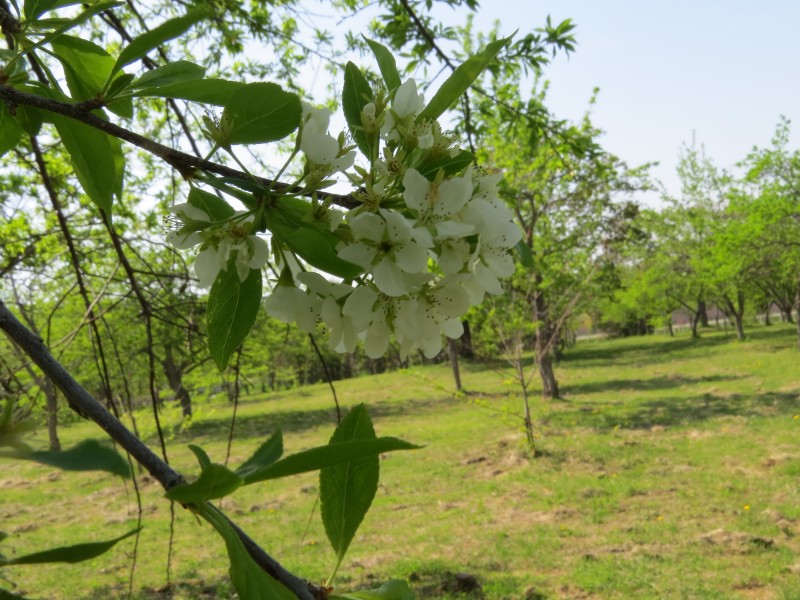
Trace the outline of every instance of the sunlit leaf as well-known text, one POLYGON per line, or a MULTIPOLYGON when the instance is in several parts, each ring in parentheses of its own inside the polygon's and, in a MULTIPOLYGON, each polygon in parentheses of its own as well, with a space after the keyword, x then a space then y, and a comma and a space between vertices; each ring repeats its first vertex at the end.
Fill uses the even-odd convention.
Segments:
POLYGON ((194 187, 190 191, 188 197, 188 203, 204 211, 212 221, 223 221, 234 215, 235 211, 227 202, 216 195, 194 187))
POLYGON ((283 585, 268 574, 256 563, 247 551, 238 535, 229 522, 211 506, 204 506, 197 512, 212 525, 225 541, 230 563, 229 574, 233 585, 239 598, 243 600, 296 600, 296 596, 283 585))
POLYGON ((393 437, 383 437, 372 440, 358 440, 327 445, 310 449, 299 453, 288 456, 263 469, 259 469, 244 476, 246 485, 262 481, 290 476, 360 459, 386 452, 417 449, 420 447, 393 437))
POLYGON ((280 140, 291 134, 299 125, 302 110, 300 100, 297 95, 283 90, 278 84, 261 82, 247 85, 232 95, 223 112, 223 116, 231 125, 229 141, 232 144, 256 144, 280 140))
POLYGON ((350 130, 357 145, 363 154, 373 160, 375 144, 375 135, 367 135, 362 126, 361 115, 362 110, 372 99, 372 89, 360 69, 353 62, 348 62, 345 67, 344 82, 342 93, 342 108, 350 130))
POLYGON ((275 433, 262 444, 251 457, 246 460, 235 472, 242 477, 244 477, 258 470, 268 467, 277 461, 281 457, 283 450, 282 432, 279 428, 275 433))
POLYGON ((231 257, 226 270, 220 271, 209 293, 208 306, 208 345, 211 354, 220 371, 225 369, 232 354, 244 340, 252 327, 261 304, 262 284, 262 275, 260 269, 250 269, 250 273, 244 281, 240 281, 235 264, 235 258, 231 257))
MULTIPOLYGON (((321 469, 319 474, 321 515, 327 536, 340 564, 354 536, 370 507, 378 488, 379 472, 379 458, 377 454, 321 469)), ((375 440, 376 436, 371 420, 364 404, 358 404, 341 421, 330 440, 330 444, 360 440, 375 440)))
POLYGON ((365 40, 370 47, 377 61, 380 71, 388 90, 392 91, 400 87, 402 82, 397 69, 395 57, 393 53, 387 48, 379 43, 363 36, 365 40))
POLYGON ((195 445, 188 446, 197 458, 201 466, 201 473, 196 481, 171 488, 164 496, 169 499, 184 504, 198 504, 204 501, 223 497, 229 495, 244 483, 241 477, 223 465, 212 463, 203 449, 195 445))
POLYGON ((131 89, 142 90, 163 88, 166 86, 195 81, 202 79, 206 71, 204 67, 188 61, 181 60, 172 62, 147 72, 131 83, 131 89))
POLYGON ((390 580, 382 585, 377 589, 352 592, 344 594, 333 594, 329 596, 329 600, 415 600, 416 596, 405 581, 399 580, 390 580))
POLYGON ((118 453, 112 448, 92 439, 82 441, 70 450, 60 451, 33 451, 29 452, 11 451, 0 451, 0 457, 28 460, 70 471, 79 471, 102 470, 127 478, 131 475, 129 463, 118 453))
POLYGON ((16 146, 20 141, 23 133, 23 129, 15 116, 11 114, 5 103, 0 103, 0 157, 16 146))
POLYGON ((10 559, 0 565, 4 566, 50 563, 76 563, 100 556, 108 551, 120 541, 134 535, 139 532, 139 527, 111 540, 99 542, 85 543, 51 549, 10 559))
POLYGON ((513 35, 489 43, 482 51, 472 56, 456 68, 417 117, 418 122, 426 119, 435 120, 441 115, 464 93, 495 57, 512 39, 513 35))
POLYGON ((243 88, 246 84, 240 82, 217 79, 200 79, 177 83, 165 84, 158 87, 136 90, 134 95, 145 97, 159 97, 179 99, 218 106, 224 106, 228 104, 234 94, 243 88))

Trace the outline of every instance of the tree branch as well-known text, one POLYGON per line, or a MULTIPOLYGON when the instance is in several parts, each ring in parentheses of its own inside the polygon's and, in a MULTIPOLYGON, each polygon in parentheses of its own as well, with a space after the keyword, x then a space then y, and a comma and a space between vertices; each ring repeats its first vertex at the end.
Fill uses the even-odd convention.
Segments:
MULTIPOLYGON (((83 416, 93 421, 105 431, 158 481, 167 490, 185 482, 183 476, 168 465, 99 403, 92 395, 76 382, 66 370, 50 353, 41 339, 24 326, 0 300, 0 329, 6 333, 62 392, 70 407, 83 416)), ((301 600, 320 600, 324 598, 324 591, 311 583, 302 580, 286 570, 222 513, 217 511, 230 522, 250 555, 264 570, 294 593, 301 600)))
MULTIPOLYGON (((173 149, 99 117, 81 106, 62 102, 24 92, 5 85, 0 85, 0 100, 12 105, 25 105, 62 115, 90 126, 134 145, 159 158, 181 173, 184 178, 191 178, 196 170, 238 179, 252 180, 251 176, 241 171, 173 149)), ((352 195, 342 195, 319 191, 314 191, 319 199, 349 208, 361 205, 352 195)), ((272 189, 280 193, 303 193, 301 188, 266 178, 256 177, 257 182, 268 189, 272 189)))

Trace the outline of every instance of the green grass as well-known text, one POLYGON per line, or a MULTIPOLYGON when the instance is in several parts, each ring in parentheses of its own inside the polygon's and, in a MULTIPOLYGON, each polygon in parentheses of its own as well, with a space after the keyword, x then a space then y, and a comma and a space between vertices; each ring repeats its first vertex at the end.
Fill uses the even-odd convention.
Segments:
MULTIPOLYGON (((345 405, 367 402, 379 435, 394 435, 425 446, 422 450, 385 456, 378 495, 342 566, 336 583, 343 589, 376 586, 389 577, 410 579, 420 598, 536 599, 541 598, 800 598, 800 440, 800 381, 793 328, 777 326, 753 330, 749 340, 740 344, 716 331, 700 339, 653 337, 579 343, 557 367, 564 400, 535 402, 538 455, 532 459, 519 426, 520 401, 511 372, 500 365, 461 365, 467 395, 454 396, 447 365, 337 382, 337 393, 345 405), (483 594, 459 592, 457 572, 477 576, 483 594)), ((114 537, 136 524, 136 501, 132 486, 100 474, 61 473, 29 463, 0 462, 0 529, 13 535, 3 543, 4 553, 25 553, 59 544, 114 537)), ((164 592, 170 509, 156 483, 140 477, 144 527, 138 550, 135 598, 231 598, 222 541, 178 506, 176 513, 171 597, 164 592)), ((310 475, 243 488, 223 502, 223 508, 259 542, 291 570, 320 582, 335 563, 316 513, 316 477, 310 475)), ((278 426, 283 429, 288 453, 328 441, 336 417, 327 386, 314 386, 290 392, 247 397, 240 407, 231 464, 237 465, 278 426)), ((34 598, 117 598, 126 592, 133 545, 128 539, 103 558, 81 564, 7 568, 2 574, 34 598)), ((226 401, 202 403, 191 427, 181 429, 171 414, 169 453, 175 467, 191 475, 198 470, 186 443, 202 444, 214 460, 223 461, 231 411, 226 401)), ((62 439, 68 446, 86 436, 102 437, 88 422, 63 428, 62 439)))

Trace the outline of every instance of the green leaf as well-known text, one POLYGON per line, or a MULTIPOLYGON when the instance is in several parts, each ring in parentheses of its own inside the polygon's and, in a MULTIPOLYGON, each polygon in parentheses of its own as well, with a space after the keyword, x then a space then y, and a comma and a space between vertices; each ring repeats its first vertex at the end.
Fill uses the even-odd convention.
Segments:
POLYGON ((230 144, 254 144, 275 141, 285 138, 298 128, 302 111, 299 97, 295 94, 284 91, 279 85, 272 83, 260 82, 246 85, 234 94, 224 109, 222 120, 230 123, 229 140, 230 144))
POLYGON ((68 546, 60 547, 7 560, 2 566, 50 563, 75 563, 94 558, 103 554, 109 550, 120 541, 138 533, 141 528, 137 528, 111 540, 101 542, 85 543, 68 546))
POLYGON ((390 580, 376 589, 359 591, 343 594, 333 594, 329 596, 329 600, 416 600, 416 596, 405 581, 399 580, 390 580))
POLYGON ((6 103, 0 103, 0 157, 17 145, 20 141, 24 131, 17 118, 10 113, 6 103))
POLYGON ((108 135, 92 127, 60 115, 50 115, 69 154, 74 171, 85 192, 96 206, 110 215, 112 211, 113 195, 121 196, 122 179, 124 174, 124 158, 119 140, 108 135))
POLYGON ((281 478, 302 473, 314 471, 327 467, 393 451, 418 449, 420 447, 393 437, 382 437, 372 440, 358 440, 325 445, 294 454, 278 461, 266 468, 257 470, 248 474, 244 477, 246 485, 267 480, 281 478))
POLYGON ((515 246, 521 264, 528 270, 533 270, 535 266, 533 255, 531 250, 524 240, 520 240, 515 246))
POLYGON ((184 504, 198 504, 208 500, 225 497, 243 485, 243 479, 223 465, 212 463, 203 449, 198 446, 190 445, 189 447, 198 459, 201 466, 201 474, 194 482, 173 487, 165 493, 165 498, 184 504))
POLYGON ((147 88, 136 92, 135 96, 148 97, 159 97, 179 99, 218 106, 226 106, 234 94, 245 87, 245 83, 218 79, 203 79, 199 80, 164 85, 157 88, 147 88))
POLYGON ((361 110, 372 101, 373 92, 368 82, 358 67, 353 62, 348 62, 345 67, 345 76, 342 94, 342 105, 344 114, 353 137, 362 153, 372 161, 375 157, 373 148, 376 148, 375 141, 375 135, 369 135, 364 131, 361 119, 361 110))
POLYGON ((275 433, 262 444, 251 457, 246 460, 235 472, 242 477, 244 477, 258 470, 268 467, 277 461, 281 457, 283 450, 282 432, 279 428, 275 433))
POLYGON ((222 221, 234 216, 235 210, 227 202, 216 195, 194 187, 190 189, 188 197, 188 203, 204 211, 212 221, 222 221))
POLYGON ((74 36, 62 35, 52 42, 51 46, 55 55, 62 64, 68 87, 73 99, 83 101, 96 98, 104 87, 110 75, 115 60, 102 48, 88 40, 74 36))
MULTIPOLYGON (((319 477, 320 487, 321 516, 327 536, 338 558, 337 570, 354 536, 370 507, 378 488, 379 472, 379 458, 377 454, 371 456, 321 469, 319 477)), ((359 440, 375 440, 376 436, 371 420, 364 404, 358 404, 342 420, 330 440, 330 444, 359 440)))
POLYGON ((59 8, 70 6, 81 3, 82 0, 25 0, 23 10, 26 20, 35 20, 44 13, 59 8))
POLYGON ((247 551, 238 535, 229 522, 218 512, 212 507, 205 505, 197 512, 213 526, 225 541, 230 563, 229 573, 231 580, 239 598, 243 600, 296 600, 296 595, 291 592, 282 584, 273 578, 257 564, 247 551))
POLYGON ((342 241, 329 230, 327 223, 313 219, 311 203, 300 199, 282 198, 276 206, 268 208, 265 214, 267 228, 275 236, 276 240, 284 244, 311 265, 326 272, 346 279, 355 277, 364 272, 362 268, 338 257, 336 253, 336 246, 342 241))
POLYGON ((181 35, 199 21, 207 17, 209 13, 207 9, 195 9, 183 16, 175 18, 165 22, 153 29, 144 33, 131 41, 121 52, 112 70, 112 74, 143 57, 149 52, 164 43, 181 35))
POLYGON ((377 42, 370 39, 365 36, 362 36, 370 47, 375 57, 387 88, 390 92, 400 87, 402 82, 397 69, 395 57, 389 49, 377 42))
POLYGON ((464 93, 495 57, 512 39, 513 35, 489 43, 482 51, 468 59, 458 67, 442 85, 428 104, 417 117, 417 122, 428 119, 435 120, 442 114, 464 93))
POLYGON ((250 273, 244 281, 240 281, 235 264, 235 256, 228 261, 227 269, 219 273, 209 293, 208 308, 208 343, 210 352, 219 369, 224 371, 232 354, 244 340, 252 327, 261 304, 262 284, 261 269, 250 269, 250 273))
MULTIPOLYGON (((56 29, 51 31, 41 38, 35 43, 25 48, 26 52, 31 52, 49 43, 62 35, 67 31, 83 23, 101 12, 121 6, 125 3, 117 0, 101 0, 97 2, 84 3, 85 10, 73 19, 67 20, 57 20, 58 23, 63 23, 56 29)), ((69 5, 74 4, 72 1, 64 5, 69 5)))
POLYGON ((131 476, 129 463, 118 453, 113 449, 95 440, 84 440, 71 449, 64 451, 33 451, 29 452, 13 451, 0 451, 0 457, 28 460, 56 467, 70 471, 79 471, 102 470, 127 478, 131 476))
POLYGON ((43 118, 42 111, 36 108, 25 106, 16 106, 16 116, 17 120, 25 132, 32 136, 38 135, 43 122, 43 118))
POLYGON ((205 76, 206 68, 191 62, 181 60, 172 62, 152 70, 145 73, 131 84, 131 89, 136 89, 141 90, 162 88, 166 86, 198 80, 205 76))
POLYGON ((447 176, 454 176, 461 172, 474 162, 474 157, 468 150, 462 150, 455 156, 451 157, 447 152, 437 157, 433 158, 426 157, 417 168, 422 175, 431 181, 435 179, 436 175, 441 168, 447 176))

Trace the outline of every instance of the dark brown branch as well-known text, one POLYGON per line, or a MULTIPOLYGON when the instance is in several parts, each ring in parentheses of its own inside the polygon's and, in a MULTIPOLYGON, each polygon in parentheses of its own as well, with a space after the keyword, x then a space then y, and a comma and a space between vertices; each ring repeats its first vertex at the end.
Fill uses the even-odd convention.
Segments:
MULTIPOLYGON (((76 382, 64 368, 50 353, 41 339, 24 326, 0 300, 0 327, 37 365, 42 371, 61 391, 72 409, 95 422, 105 431, 158 481, 167 490, 186 481, 183 476, 168 465, 99 403, 92 395, 76 382)), ((220 512, 233 526, 251 557, 269 574, 288 588, 301 600, 317 600, 325 597, 322 590, 290 573, 255 543, 252 539, 220 512)))
MULTIPOLYGON (((249 181, 253 178, 241 171, 173 149, 99 117, 92 113, 82 109, 78 106, 30 94, 4 85, 0 85, 0 100, 8 103, 35 107, 76 120, 134 145, 161 159, 179 172, 185 178, 192 178, 196 171, 201 171, 249 181)), ((322 200, 346 207, 354 207, 360 204, 351 195, 342 195, 323 192, 313 192, 322 200)), ((274 181, 266 178, 255 177, 259 184, 280 193, 299 193, 303 190, 286 183, 274 181)))

